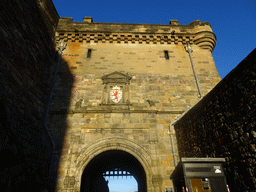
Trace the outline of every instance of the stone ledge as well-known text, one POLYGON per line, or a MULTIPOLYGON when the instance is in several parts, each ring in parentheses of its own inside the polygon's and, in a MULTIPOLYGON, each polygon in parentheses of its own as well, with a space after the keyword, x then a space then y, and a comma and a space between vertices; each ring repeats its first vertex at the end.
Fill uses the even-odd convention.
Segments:
POLYGON ((150 110, 78 110, 68 111, 68 112, 64 110, 60 111, 51 111, 50 114, 66 114, 83 113, 147 113, 164 114, 181 114, 185 112, 186 111, 166 111, 150 110))
POLYGON ((186 44, 187 40, 190 44, 193 44, 193 39, 195 35, 194 34, 182 33, 175 33, 175 35, 170 34, 166 33, 152 33, 145 34, 135 33, 131 35, 130 33, 115 33, 93 32, 95 33, 86 32, 80 31, 82 32, 57 32, 56 35, 56 41, 58 41, 64 39, 65 42, 71 41, 74 42, 74 41, 85 42, 89 43, 92 42, 96 43, 100 42, 105 43, 120 43, 122 42, 126 43, 130 42, 135 43, 144 42, 147 44, 151 43, 149 42, 160 44, 167 43, 172 44, 170 43, 175 43, 182 42, 182 44, 186 44))

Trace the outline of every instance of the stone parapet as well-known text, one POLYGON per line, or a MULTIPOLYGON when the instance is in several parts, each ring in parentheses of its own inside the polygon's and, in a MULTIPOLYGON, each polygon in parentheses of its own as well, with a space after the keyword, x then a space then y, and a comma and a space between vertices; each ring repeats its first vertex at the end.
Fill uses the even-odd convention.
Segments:
POLYGON ((195 35, 193 41, 194 39, 194 44, 198 45, 200 48, 210 50, 212 52, 215 46, 216 42, 216 37, 214 33, 206 31, 202 31, 202 32, 195 33, 197 34, 195 35))
POLYGON ((99 43, 120 43, 143 44, 141 43, 150 44, 185 44, 187 41, 191 44, 196 43, 199 47, 203 49, 207 49, 213 52, 216 42, 216 37, 212 31, 210 24, 207 22, 203 23, 199 20, 193 22, 188 25, 179 25, 179 21, 175 20, 170 20, 170 25, 148 24, 135 24, 105 23, 92 23, 92 17, 84 17, 84 22, 72 22, 72 18, 61 18, 57 29, 56 36, 56 40, 64 39, 66 43, 68 41, 74 42, 99 43))

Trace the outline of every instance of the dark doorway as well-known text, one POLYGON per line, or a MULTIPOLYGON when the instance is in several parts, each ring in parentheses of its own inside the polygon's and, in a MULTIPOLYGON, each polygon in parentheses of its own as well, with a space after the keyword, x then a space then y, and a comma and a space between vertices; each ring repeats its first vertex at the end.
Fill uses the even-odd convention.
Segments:
MULTIPOLYGON (((138 192, 147 192, 146 175, 144 169, 140 163, 135 157, 128 153, 123 151, 117 150, 111 150, 102 153, 93 158, 86 167, 83 173, 81 183, 81 192, 93 192, 97 190, 99 192, 103 192, 108 191, 105 180, 103 176, 107 171, 113 171, 118 169, 125 170, 135 178, 138 184, 138 192)), ((122 177, 122 175, 119 176, 122 177)))

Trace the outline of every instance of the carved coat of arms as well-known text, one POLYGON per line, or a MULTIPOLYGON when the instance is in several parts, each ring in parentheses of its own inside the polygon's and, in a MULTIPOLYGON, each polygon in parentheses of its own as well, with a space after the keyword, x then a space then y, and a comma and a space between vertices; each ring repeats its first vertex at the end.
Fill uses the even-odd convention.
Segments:
POLYGON ((121 100, 122 96, 122 91, 121 87, 115 86, 113 86, 112 88, 111 86, 110 95, 111 100, 115 103, 117 103, 121 100))

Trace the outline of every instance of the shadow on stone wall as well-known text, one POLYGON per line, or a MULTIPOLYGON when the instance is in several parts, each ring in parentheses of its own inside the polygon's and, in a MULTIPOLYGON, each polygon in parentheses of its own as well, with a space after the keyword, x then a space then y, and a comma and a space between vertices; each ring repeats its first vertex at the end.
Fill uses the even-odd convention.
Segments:
POLYGON ((249 191, 256 191, 256 117, 256 88, 256 49, 255 49, 233 70, 210 92, 196 105, 189 111, 175 124, 175 129, 178 143, 179 157, 225 157, 226 161, 224 169, 227 178, 227 182, 230 187, 230 191, 234 192, 249 191))
MULTIPOLYGON (((52 87, 55 77, 55 72, 59 56, 55 48, 55 29, 59 17, 51 0, 36 1, 28 0, 4 0, 0 2, 0 63, 0 112, 1 116, 0 125, 0 154, 2 161, 0 168, 0 175, 1 191, 55 191, 56 175, 56 170, 58 166, 58 159, 57 157, 52 165, 53 155, 58 156, 55 152, 62 148, 62 143, 67 125, 64 121, 58 135, 58 139, 54 134, 55 151, 53 151, 53 143, 45 125, 46 113, 52 87)), ((60 68, 67 68, 62 72, 64 77, 56 82, 66 85, 62 98, 62 103, 63 109, 68 108, 73 79, 66 62, 61 62, 60 68)))
POLYGON ((60 157, 68 153, 69 143, 64 141, 68 126, 67 120, 67 116, 70 103, 70 99, 72 95, 72 89, 74 81, 74 77, 71 73, 69 69, 68 65, 65 60, 61 60, 60 65, 59 71, 57 74, 55 88, 53 92, 53 95, 51 104, 51 108, 49 112, 49 116, 48 120, 49 126, 51 130, 51 133, 55 142, 55 156, 53 172, 54 184, 55 189, 57 187, 56 182, 58 175, 64 170, 59 169, 59 165, 60 157))

